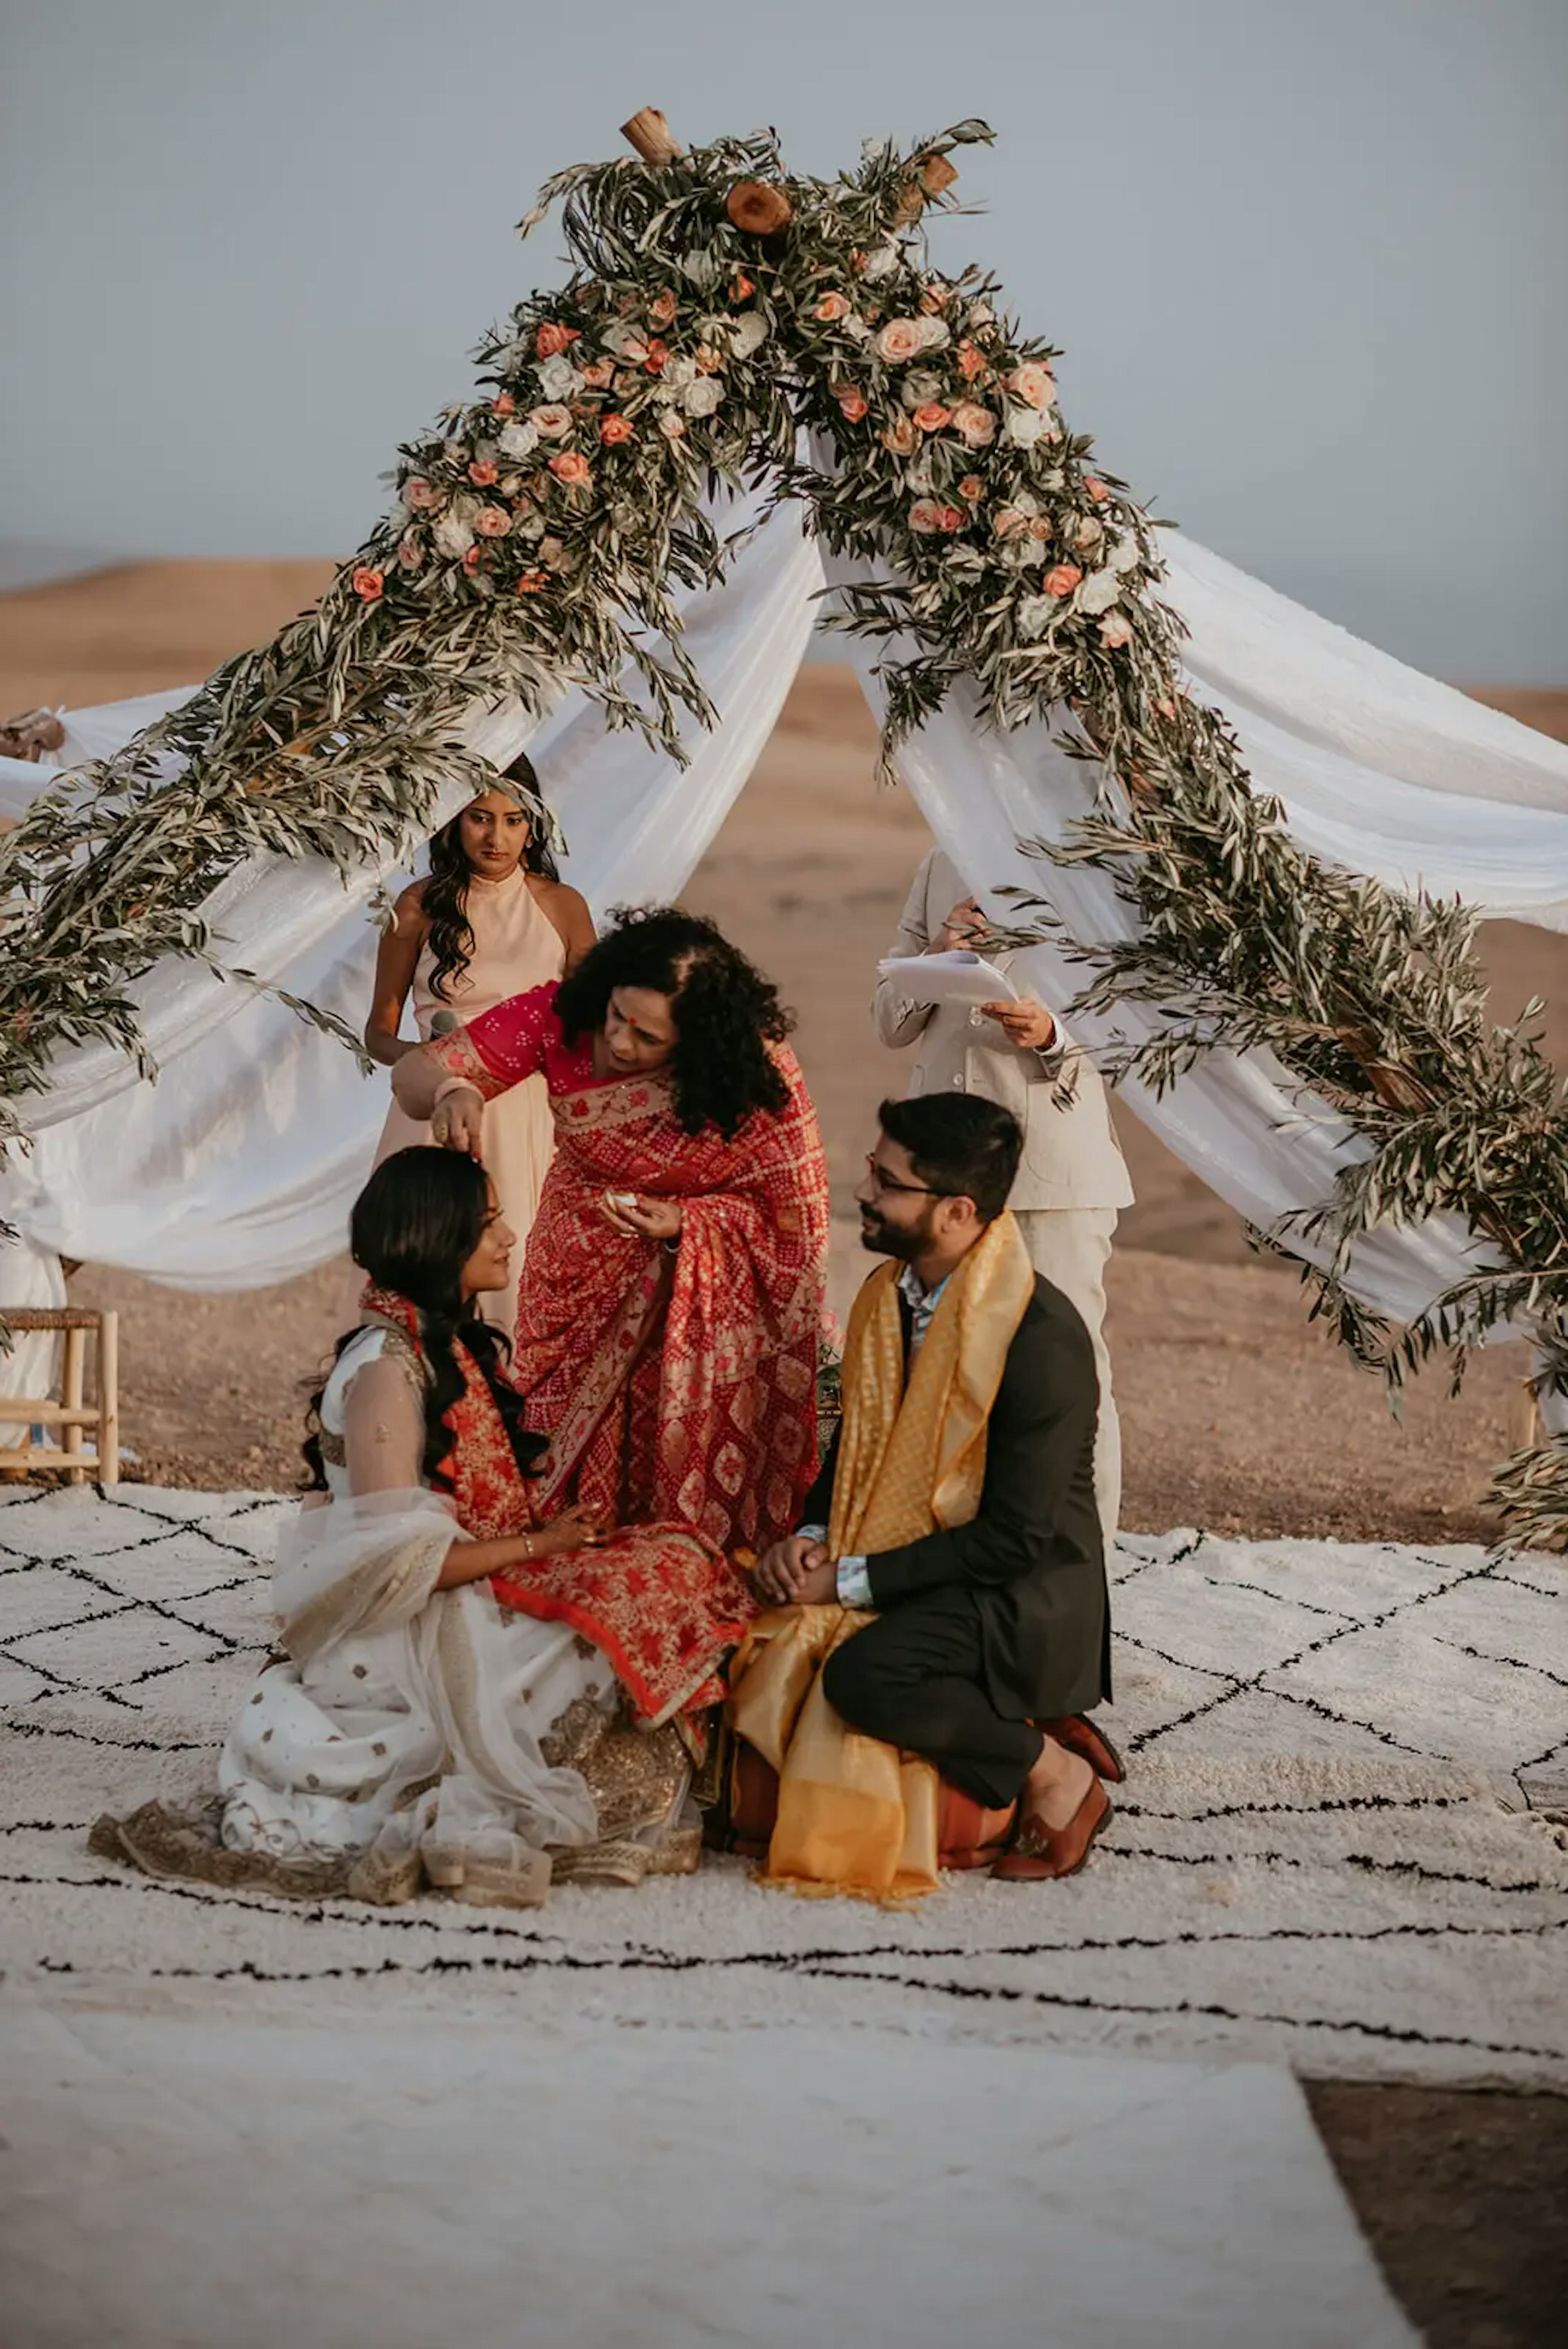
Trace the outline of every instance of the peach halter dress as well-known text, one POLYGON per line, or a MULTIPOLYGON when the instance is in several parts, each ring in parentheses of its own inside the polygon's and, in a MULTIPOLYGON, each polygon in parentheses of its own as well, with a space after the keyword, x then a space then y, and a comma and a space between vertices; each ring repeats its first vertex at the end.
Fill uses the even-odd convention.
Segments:
MULTIPOLYGON (((535 896, 521 868, 499 882, 470 875, 465 906, 475 943, 466 973, 448 982, 452 998, 446 1007, 431 991, 433 955, 428 942, 418 957, 411 991, 419 1040, 429 1041, 434 1013, 449 1007, 463 1023, 519 994, 559 980, 565 974, 566 943, 535 896)), ((505 1219, 516 1236, 509 1289, 486 1293, 480 1301, 484 1316, 511 1333, 515 1313, 518 1272, 554 1147, 553 1122, 545 1079, 535 1075, 485 1105, 483 1157, 505 1219)), ((400 1149, 431 1141, 428 1123, 412 1120, 394 1102, 389 1111, 374 1164, 400 1149)))

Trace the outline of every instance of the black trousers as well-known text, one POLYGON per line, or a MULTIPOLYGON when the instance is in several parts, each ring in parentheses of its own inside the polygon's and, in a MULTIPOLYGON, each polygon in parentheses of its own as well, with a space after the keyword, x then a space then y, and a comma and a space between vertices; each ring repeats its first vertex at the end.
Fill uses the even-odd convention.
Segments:
POLYGON ((983 1683, 983 1662, 978 1609, 969 1587, 956 1584, 908 1601, 881 1615, 835 1651, 823 1671, 823 1691, 848 1726, 863 1733, 919 1754, 986 1808, 1003 1808, 1016 1800, 1043 1745, 1042 1734, 1026 1722, 1003 1718, 995 1709, 983 1683))

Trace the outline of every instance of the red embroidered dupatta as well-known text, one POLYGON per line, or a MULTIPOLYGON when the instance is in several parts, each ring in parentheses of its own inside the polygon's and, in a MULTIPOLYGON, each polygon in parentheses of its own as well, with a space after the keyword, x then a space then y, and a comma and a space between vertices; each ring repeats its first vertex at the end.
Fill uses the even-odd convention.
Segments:
POLYGON ((775 1051, 789 1093, 781 1113, 755 1112, 731 1142, 711 1126, 692 1137, 679 1123, 666 1081, 585 1081, 586 1056, 564 1047, 552 1008, 545 1031, 538 992, 502 1006, 430 1048, 445 1067, 493 1093, 540 1066, 549 1081, 557 1146, 524 1256, 513 1363, 532 1425, 553 1439, 539 1498, 547 1510, 574 1495, 611 1517, 670 1519, 697 1527, 720 1548, 761 1547, 792 1531, 815 1471, 815 1387, 829 1217, 826 1165, 814 1111, 793 1051, 775 1051), (684 1223, 678 1252, 617 1234, 601 1211, 606 1191, 680 1199, 684 1223))
MULTIPOLYGON (((565 1621, 605 1653, 626 1691, 639 1725, 649 1727, 717 1705, 726 1693, 722 1667, 756 1609, 749 1586, 716 1548, 685 1526, 665 1524, 625 1526, 603 1546, 521 1563, 489 1582, 501 1605, 537 1619, 565 1621)), ((493 1395, 476 1360, 457 1340, 452 1350, 465 1390, 445 1416, 454 1442, 441 1470, 463 1531, 478 1540, 535 1530, 551 1512, 540 1509, 535 1481, 523 1477, 493 1395)), ((366 1318, 389 1325, 409 1347, 422 1372, 424 1360, 418 1310, 407 1299, 370 1286, 361 1300, 366 1318)))

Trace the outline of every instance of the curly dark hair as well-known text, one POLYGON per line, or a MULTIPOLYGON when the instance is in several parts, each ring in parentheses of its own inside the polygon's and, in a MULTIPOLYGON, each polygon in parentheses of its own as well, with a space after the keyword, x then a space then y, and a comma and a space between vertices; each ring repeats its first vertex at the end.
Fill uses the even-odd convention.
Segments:
POLYGON ((781 1112, 788 1100, 788 1087, 768 1047, 783 1041, 794 1026, 793 1015, 781 1006, 776 990, 712 923, 677 906, 613 909, 609 926, 558 989, 556 1009, 568 1041, 602 1027, 612 992, 624 986, 649 989, 668 997, 677 1034, 670 1064, 678 1120, 690 1135, 711 1123, 729 1140, 754 1112, 781 1112))
MULTIPOLYGON (((473 949, 473 936, 467 913, 467 897, 472 871, 462 844, 462 810, 430 841, 430 874, 421 889, 421 903, 433 958, 431 991, 443 1002, 451 1002, 450 983, 466 972, 473 949)), ((523 859, 524 869, 552 880, 559 879, 558 870, 536 820, 532 820, 531 839, 523 859)), ((541 796, 537 773, 527 755, 522 752, 501 772, 537 799, 541 796)))
MULTIPOLYGON (((460 1340, 479 1366, 497 1404, 520 1470, 531 1474, 546 1448, 546 1439, 523 1428, 523 1398, 499 1372, 508 1340, 461 1297, 461 1270, 478 1245, 489 1216, 488 1182, 482 1165, 465 1154, 429 1146, 413 1146, 394 1154, 375 1169, 350 1212, 352 1260, 379 1286, 406 1299, 418 1309, 421 1342, 431 1375, 425 1399, 426 1435, 421 1465, 425 1479, 439 1490, 448 1485, 440 1471, 453 1441, 445 1416, 465 1390, 452 1351, 453 1340, 460 1340)), ((310 1396, 303 1453, 308 1475, 307 1489, 326 1489, 319 1413, 326 1381, 310 1396)), ((354 1330, 338 1338, 333 1363, 359 1331, 354 1330)))

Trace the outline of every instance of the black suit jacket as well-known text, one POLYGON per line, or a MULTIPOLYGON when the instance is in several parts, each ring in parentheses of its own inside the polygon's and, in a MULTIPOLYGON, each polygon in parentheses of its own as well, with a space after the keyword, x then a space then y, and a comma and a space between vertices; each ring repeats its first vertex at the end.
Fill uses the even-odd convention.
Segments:
MULTIPOLYGON (((1033 1293, 1013 1338, 988 1424, 985 1474, 975 1518, 867 1558, 873 1604, 879 1612, 918 1603, 927 1594, 960 1585, 971 1590, 980 1619, 985 1686, 996 1709, 1006 1718, 1039 1718, 1087 1710, 1110 1697, 1109 1610, 1101 1532, 1094 1488, 1094 1444, 1099 1395, 1092 1344, 1080 1315, 1063 1293, 1037 1275, 1033 1293)), ((801 1514, 805 1523, 828 1522, 838 1447, 836 1436, 801 1514)), ((909 1315, 900 1299, 908 1361, 909 1315)))

